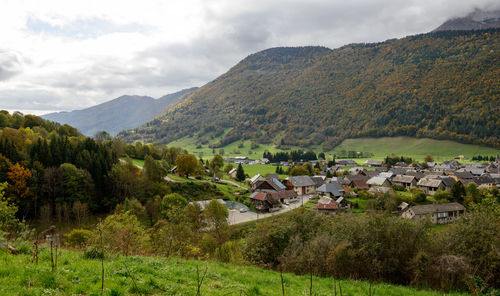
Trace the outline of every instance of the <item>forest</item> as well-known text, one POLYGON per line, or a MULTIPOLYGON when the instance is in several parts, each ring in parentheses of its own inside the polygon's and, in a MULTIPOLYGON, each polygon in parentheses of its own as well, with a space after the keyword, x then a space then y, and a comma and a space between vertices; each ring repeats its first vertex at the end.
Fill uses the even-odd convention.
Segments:
POLYGON ((213 147, 222 146, 237 140, 250 139, 258 143, 274 144, 279 148, 287 148, 291 146, 308 147, 321 144, 326 152, 348 138, 394 136, 442 139, 500 147, 499 90, 499 29, 479 31, 434 32, 369 44, 351 44, 332 50, 320 47, 273 48, 250 55, 221 76, 202 87, 177 107, 136 129, 122 132, 119 136, 127 141, 143 139, 149 142, 166 143, 185 137, 196 137, 200 143, 214 142, 213 147))

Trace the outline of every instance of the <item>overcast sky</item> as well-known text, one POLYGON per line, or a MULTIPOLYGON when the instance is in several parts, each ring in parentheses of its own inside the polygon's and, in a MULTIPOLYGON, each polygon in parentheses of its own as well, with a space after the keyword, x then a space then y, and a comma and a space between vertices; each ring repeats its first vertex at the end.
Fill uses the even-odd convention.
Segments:
POLYGON ((335 48, 352 42, 374 42, 430 31, 451 17, 466 15, 475 8, 487 9, 498 8, 498 1, 480 0, 301 0, 294 1, 266 0, 177 1, 73 0, 52 1, 48 0, 2 0, 0 15, 0 109, 17 110, 39 114, 50 111, 81 109, 110 100, 124 94, 148 95, 156 98, 188 87, 202 85, 214 79, 249 54, 271 47, 289 46, 320 45, 335 48))

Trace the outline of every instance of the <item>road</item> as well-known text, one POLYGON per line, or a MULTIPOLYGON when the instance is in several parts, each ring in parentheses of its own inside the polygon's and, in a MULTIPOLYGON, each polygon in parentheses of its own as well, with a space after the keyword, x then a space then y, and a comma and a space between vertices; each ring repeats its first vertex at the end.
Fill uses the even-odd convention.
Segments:
POLYGON ((307 203, 312 196, 308 195, 303 195, 305 196, 299 197, 298 201, 290 204, 289 206, 283 205, 283 208, 278 211, 270 213, 258 213, 249 211, 241 214, 238 210, 229 210, 228 223, 232 225, 256 220, 269 217, 290 211, 290 210, 295 209, 299 207, 303 204, 307 203), (303 198, 303 201, 300 199, 303 198))
POLYGON ((245 190, 247 190, 249 189, 245 187, 238 184, 234 182, 229 180, 225 180, 221 179, 220 182, 228 183, 229 184, 245 190))

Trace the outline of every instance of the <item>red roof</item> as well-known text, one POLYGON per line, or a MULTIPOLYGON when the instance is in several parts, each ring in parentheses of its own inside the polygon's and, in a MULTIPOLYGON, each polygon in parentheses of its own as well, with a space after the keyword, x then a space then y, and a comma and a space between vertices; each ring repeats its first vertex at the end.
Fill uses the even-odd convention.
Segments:
POLYGON ((333 200, 326 204, 320 203, 317 204, 317 209, 333 210, 337 209, 337 207, 338 203, 334 200, 333 200))
POLYGON ((252 198, 257 200, 264 201, 266 200, 266 193, 264 192, 260 192, 256 193, 256 194, 252 196, 252 198))

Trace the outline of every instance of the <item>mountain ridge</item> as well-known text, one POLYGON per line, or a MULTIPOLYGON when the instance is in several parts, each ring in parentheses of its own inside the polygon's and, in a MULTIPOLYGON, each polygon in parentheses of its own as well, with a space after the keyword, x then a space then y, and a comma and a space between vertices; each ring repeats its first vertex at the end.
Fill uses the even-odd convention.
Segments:
POLYGON ((159 115, 167 108, 179 103, 198 88, 194 87, 163 96, 157 99, 148 96, 128 95, 123 95, 115 99, 84 109, 51 113, 40 116, 43 118, 64 124, 68 124, 77 128, 84 134, 92 137, 95 133, 103 130, 114 136, 121 131, 139 126, 159 115))

